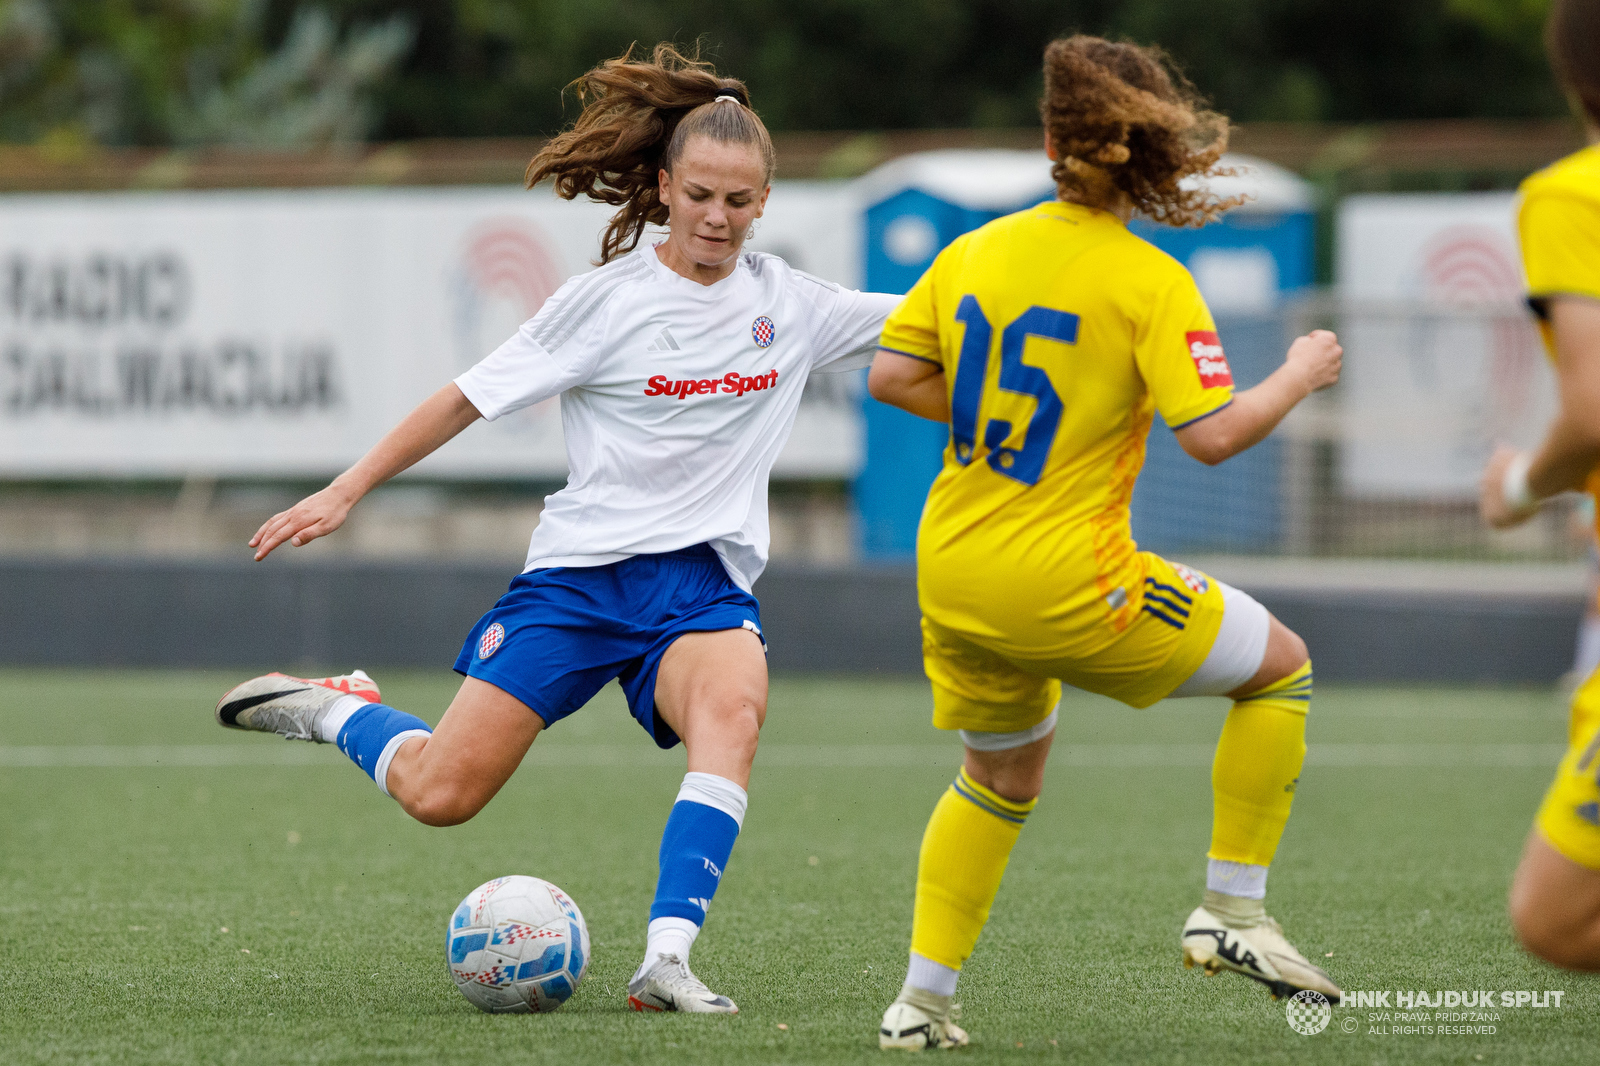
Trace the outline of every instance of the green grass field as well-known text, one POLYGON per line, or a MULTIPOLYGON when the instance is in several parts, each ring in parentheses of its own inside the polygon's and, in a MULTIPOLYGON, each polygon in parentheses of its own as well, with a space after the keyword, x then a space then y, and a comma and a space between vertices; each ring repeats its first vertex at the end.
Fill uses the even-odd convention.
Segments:
MULTIPOLYGON (((659 833, 683 769, 682 752, 659 753, 627 716, 616 689, 544 736, 506 790, 471 824, 441 831, 412 823, 334 750, 219 730, 210 706, 233 677, 193 673, 0 671, 0 1063, 679 1063, 876 1062, 875 1025, 903 976, 917 847, 927 813, 955 770, 959 745, 928 727, 925 687, 912 681, 780 680, 775 683, 746 825, 694 959, 697 973, 741 1004, 737 1017, 643 1016, 626 1011, 624 985, 641 953, 659 833), (595 944, 590 975, 564 1010, 548 1016, 483 1016, 456 993, 443 966, 443 928, 456 901, 484 879, 518 871, 560 883, 583 907, 595 944)), ((1514 948, 1502 903, 1518 849, 1564 736, 1564 708, 1551 692, 1324 687, 1311 714, 1312 753, 1272 878, 1269 904, 1296 943, 1351 990, 1565 990, 1561 1009, 1501 1008, 1493 1036, 1376 1035, 1363 1011, 1338 1009, 1325 1032, 1302 1037, 1260 987, 1236 977, 1206 978, 1178 966, 1177 927, 1200 896, 1210 813, 1209 752, 1227 705, 1218 699, 1171 702, 1141 713, 1087 695, 1067 699, 1045 795, 1018 845, 991 920, 958 993, 974 1043, 957 1060, 1110 1063, 1569 1063, 1592 1061, 1600 1032, 1600 985, 1541 966, 1514 948)), ((379 675, 389 701, 436 720, 456 683, 445 672, 379 675)))

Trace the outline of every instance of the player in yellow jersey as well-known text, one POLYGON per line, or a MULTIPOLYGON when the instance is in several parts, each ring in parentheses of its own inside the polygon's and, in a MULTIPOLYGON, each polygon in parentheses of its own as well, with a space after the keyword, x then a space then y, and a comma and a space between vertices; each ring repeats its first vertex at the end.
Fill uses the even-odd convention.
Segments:
MULTIPOLYGON (((1542 445, 1531 454, 1499 449, 1485 469, 1480 498, 1484 518, 1495 527, 1513 526, 1533 515, 1542 499, 1567 490, 1600 490, 1600 142, 1600 0, 1555 0, 1547 27, 1547 45, 1554 69, 1585 120, 1590 146, 1529 177, 1522 185, 1518 222, 1530 300, 1557 374, 1561 408, 1542 445)), ((1570 746, 1539 811, 1514 880, 1511 896, 1512 922, 1526 947, 1549 962, 1574 969, 1600 970, 1600 675, 1597 671, 1574 694, 1569 729, 1570 746)))
POLYGON ((965 763, 931 817, 921 848, 908 981, 880 1027, 880 1047, 917 1049, 966 1042, 949 1013, 959 971, 977 942, 1014 843, 1040 792, 1062 681, 1143 708, 1169 695, 1233 696, 1213 767, 1214 820, 1204 898, 1180 931, 1184 962, 1246 974, 1281 995, 1301 988, 1338 996, 1334 982, 1293 948, 1263 907, 1266 873, 1287 819, 1302 761, 1312 673, 1305 644, 1251 598, 1201 573, 1138 549, 1130 533, 1129 503, 1156 411, 1191 456, 1217 463, 1261 440, 1307 393, 1336 381, 1342 352, 1331 332, 1298 338, 1279 371, 1237 395, 1213 319, 1186 269, 1125 228, 1134 213, 1176 224, 1199 224, 1230 206, 1182 182, 1213 170, 1226 144, 1226 120, 1208 111, 1156 50, 1081 36, 1052 42, 1045 53, 1044 127, 1060 198, 997 220, 951 243, 890 317, 868 381, 874 397, 952 427, 942 470, 930 491, 919 530, 918 569, 926 671, 932 682, 935 726, 962 732, 965 763))

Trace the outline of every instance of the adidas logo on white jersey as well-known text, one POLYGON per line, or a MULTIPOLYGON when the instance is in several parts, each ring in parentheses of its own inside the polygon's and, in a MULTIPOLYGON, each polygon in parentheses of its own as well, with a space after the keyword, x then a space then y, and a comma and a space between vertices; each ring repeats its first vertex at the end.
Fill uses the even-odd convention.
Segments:
POLYGON ((660 333, 653 342, 646 350, 650 352, 671 351, 679 351, 680 347, 667 328, 663 327, 660 333))

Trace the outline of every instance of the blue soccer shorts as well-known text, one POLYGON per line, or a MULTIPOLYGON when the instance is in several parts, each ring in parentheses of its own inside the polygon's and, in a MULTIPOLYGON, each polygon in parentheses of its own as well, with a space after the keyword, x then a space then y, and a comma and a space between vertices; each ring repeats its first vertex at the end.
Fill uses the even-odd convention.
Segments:
POLYGON ((610 679, 619 679, 632 714, 661 747, 670 748, 680 741, 672 729, 656 716, 654 695, 659 664, 668 647, 682 634, 744 628, 761 637, 759 605, 753 596, 733 583, 713 548, 702 544, 668 553, 639 555, 604 566, 546 568, 519 574, 501 600, 472 628, 454 665, 455 672, 491 683, 524 703, 549 726, 584 706, 610 679))

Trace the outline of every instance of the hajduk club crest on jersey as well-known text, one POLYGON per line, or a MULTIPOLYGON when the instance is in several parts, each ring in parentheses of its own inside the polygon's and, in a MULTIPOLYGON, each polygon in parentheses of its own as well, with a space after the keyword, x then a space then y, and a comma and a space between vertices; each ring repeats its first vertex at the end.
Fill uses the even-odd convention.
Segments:
POLYGON ((758 347, 764 349, 768 348, 775 340, 775 324, 769 316, 760 316, 753 321, 752 328, 752 335, 758 347))
POLYGON ((478 656, 480 660, 486 660, 495 654, 504 642, 506 634, 504 628, 499 622, 495 622, 485 629, 481 637, 478 650, 478 656))
POLYGON ((1203 574, 1179 563, 1172 563, 1171 566, 1182 582, 1193 592, 1198 595, 1204 595, 1209 590, 1209 582, 1203 574))

